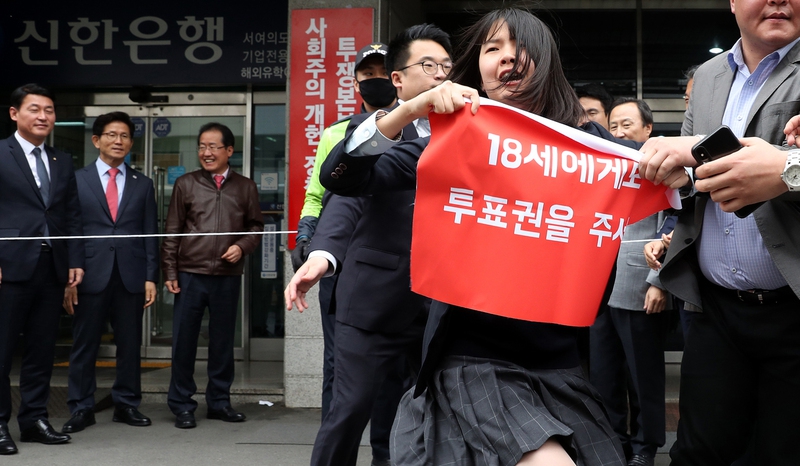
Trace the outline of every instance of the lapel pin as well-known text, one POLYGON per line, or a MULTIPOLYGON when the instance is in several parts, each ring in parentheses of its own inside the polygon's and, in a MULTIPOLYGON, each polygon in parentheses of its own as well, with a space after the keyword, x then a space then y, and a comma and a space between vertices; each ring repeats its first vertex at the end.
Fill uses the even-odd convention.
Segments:
POLYGON ((134 179, 137 179, 137 176, 136 175, 132 175, 133 180, 134 179))
POLYGON ((54 160, 52 161, 56 161, 56 157, 51 158, 54 160))

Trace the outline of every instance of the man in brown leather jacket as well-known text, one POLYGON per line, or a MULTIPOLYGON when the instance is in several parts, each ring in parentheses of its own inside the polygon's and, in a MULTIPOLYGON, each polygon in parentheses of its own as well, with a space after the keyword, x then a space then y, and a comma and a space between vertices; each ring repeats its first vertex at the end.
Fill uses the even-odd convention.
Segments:
MULTIPOLYGON (((220 236, 201 235, 165 238, 162 245, 162 268, 166 286, 175 296, 173 324, 173 352, 172 371, 167 403, 176 417, 176 428, 191 428, 196 426, 194 414, 198 403, 191 398, 197 391, 193 376, 199 332, 205 308, 209 309, 208 383, 206 391, 207 418, 232 422, 245 421, 245 415, 234 410, 230 403, 230 387, 234 378, 233 342, 244 256, 254 251, 260 240, 260 235, 242 235, 220 236)), ((263 222, 256 185, 253 181, 233 171, 227 163, 234 150, 234 136, 229 128, 219 123, 208 123, 199 130, 198 153, 201 169, 182 176, 175 181, 166 224, 166 233, 263 232, 263 222)))

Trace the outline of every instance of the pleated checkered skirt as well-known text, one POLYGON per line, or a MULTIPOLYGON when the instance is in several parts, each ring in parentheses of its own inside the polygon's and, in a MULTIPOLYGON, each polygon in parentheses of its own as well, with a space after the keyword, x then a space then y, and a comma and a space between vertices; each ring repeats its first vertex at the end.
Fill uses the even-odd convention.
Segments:
POLYGON ((401 400, 394 423, 390 445, 392 462, 395 466, 515 466, 526 452, 538 450, 550 437, 559 442, 578 466, 626 465, 621 446, 608 421, 599 396, 584 378, 579 368, 531 371, 507 362, 463 356, 450 356, 435 374, 425 393, 413 399, 413 387, 401 400))

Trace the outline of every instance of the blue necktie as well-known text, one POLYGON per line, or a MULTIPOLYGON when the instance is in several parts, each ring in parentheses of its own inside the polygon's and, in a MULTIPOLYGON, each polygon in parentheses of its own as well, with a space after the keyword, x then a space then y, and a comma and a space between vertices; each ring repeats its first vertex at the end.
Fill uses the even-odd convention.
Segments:
MULTIPOLYGON (((50 180, 45 166, 41 156, 41 150, 39 147, 35 147, 32 152, 35 157, 36 161, 37 174, 40 181, 40 192, 46 206, 49 205, 50 180)), ((49 229, 47 224, 45 221, 43 236, 49 236, 49 229)), ((44 241, 49 245, 51 245, 50 239, 44 241)))
POLYGON ((37 174, 40 182, 40 192, 44 200, 46 205, 49 204, 50 185, 50 181, 47 170, 41 157, 41 150, 39 147, 35 147, 32 152, 35 157, 36 161, 37 174))

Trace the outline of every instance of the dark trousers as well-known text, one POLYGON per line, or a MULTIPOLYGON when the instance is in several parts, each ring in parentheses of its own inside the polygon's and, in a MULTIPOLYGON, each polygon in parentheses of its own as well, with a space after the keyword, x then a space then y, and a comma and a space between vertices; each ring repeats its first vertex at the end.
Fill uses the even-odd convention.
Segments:
MULTIPOLYGON (((420 318, 404 331, 397 333, 370 332, 337 321, 335 329, 335 371, 332 403, 327 415, 323 420, 315 441, 310 465, 353 466, 356 462, 360 439, 373 411, 378 393, 384 397, 385 407, 384 419, 393 419, 402 394, 410 387, 405 369, 409 363, 418 369, 422 335, 424 328, 424 318, 420 318)), ((386 444, 388 458, 388 434, 386 444)), ((373 445, 373 456, 377 455, 373 445)))
POLYGON ((654 457, 658 448, 665 444, 665 370, 664 349, 668 311, 649 315, 642 311, 608 308, 607 312, 600 315, 591 329, 590 345, 591 349, 590 381, 602 396, 612 426, 622 442, 626 452, 654 457), (638 406, 638 412, 631 410, 630 433, 628 433, 628 407, 629 397, 631 406, 638 406), (629 370, 632 391, 626 390, 626 365, 629 370))
POLYGON ((797 298, 784 300, 781 304, 749 304, 741 302, 735 294, 705 282, 701 287, 703 312, 693 316, 691 331, 685 345, 681 368, 680 417, 676 441, 670 452, 673 466, 728 466, 752 447, 754 464, 775 466, 800 464, 800 451, 797 447, 797 421, 800 416, 800 302, 797 298))
POLYGON ((42 251, 37 263, 36 269, 30 281, 16 283, 4 281, 0 285, 0 366, 0 426, 7 427, 11 414, 10 373, 13 355, 20 333, 24 334, 24 344, 20 375, 20 389, 21 401, 18 416, 19 428, 23 430, 30 427, 39 419, 48 420, 47 405, 49 396, 50 380, 53 368, 55 346, 64 293, 64 285, 58 281, 54 269, 52 253, 42 251))
POLYGON ((333 391, 334 367, 334 348, 335 316, 330 308, 336 281, 335 277, 327 277, 320 280, 318 291, 321 313, 321 318, 324 348, 322 395, 322 418, 325 417, 329 409, 333 391))
POLYGON ((84 409, 92 409, 95 405, 94 394, 96 390, 95 366, 97 355, 106 321, 110 321, 114 334, 114 341, 116 345, 116 377, 111 393, 114 404, 123 407, 138 407, 141 401, 141 384, 140 351, 142 336, 143 307, 145 300, 144 293, 130 293, 125 287, 120 276, 117 263, 115 263, 106 289, 100 293, 79 293, 73 321, 73 344, 70 355, 68 405, 71 413, 84 409))
MULTIPOLYGON (((378 460, 384 460, 389 458, 388 444, 394 419, 397 396, 394 392, 399 387, 404 387, 413 383, 409 370, 403 366, 403 361, 399 361, 400 366, 397 370, 389 372, 385 390, 379 390, 370 420, 370 439, 373 457, 378 460)), ((335 331, 335 315, 330 308, 336 280, 332 277, 320 279, 319 286, 319 296, 324 347, 322 398, 322 420, 327 415, 333 395, 335 331)))
POLYGON ((168 397, 168 404, 172 412, 176 414, 186 411, 195 412, 198 403, 192 399, 197 389, 194 379, 194 372, 199 334, 204 311, 207 306, 209 311, 208 382, 205 398, 209 409, 220 410, 230 405, 230 390, 234 377, 234 366, 233 349, 241 276, 215 276, 180 272, 178 276, 178 285, 181 290, 175 297, 173 321, 172 371, 168 397))

